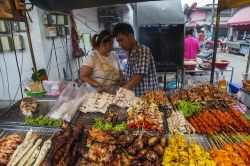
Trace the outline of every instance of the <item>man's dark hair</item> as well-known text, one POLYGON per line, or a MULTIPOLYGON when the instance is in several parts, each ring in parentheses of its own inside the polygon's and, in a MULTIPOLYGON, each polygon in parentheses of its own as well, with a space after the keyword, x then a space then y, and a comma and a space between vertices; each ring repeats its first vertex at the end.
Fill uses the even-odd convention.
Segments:
POLYGON ((125 35, 133 34, 134 36, 134 31, 131 25, 127 23, 118 23, 118 25, 117 23, 113 29, 113 35, 116 36, 120 33, 124 34, 125 35))
POLYGON ((185 31, 185 35, 193 35, 193 30, 192 29, 188 29, 185 31))

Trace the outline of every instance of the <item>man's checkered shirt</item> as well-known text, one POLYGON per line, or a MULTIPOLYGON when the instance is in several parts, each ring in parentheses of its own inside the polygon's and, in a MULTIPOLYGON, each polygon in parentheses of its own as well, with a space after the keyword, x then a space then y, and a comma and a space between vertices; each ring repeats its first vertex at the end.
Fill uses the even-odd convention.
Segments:
POLYGON ((159 89, 159 85, 156 73, 156 70, 154 60, 151 52, 149 48, 145 46, 138 43, 137 44, 136 48, 131 51, 128 57, 128 62, 127 60, 128 65, 126 73, 126 81, 129 81, 136 74, 142 74, 144 75, 142 81, 132 89, 135 92, 136 96, 141 96, 145 94, 147 90, 157 90, 159 89))

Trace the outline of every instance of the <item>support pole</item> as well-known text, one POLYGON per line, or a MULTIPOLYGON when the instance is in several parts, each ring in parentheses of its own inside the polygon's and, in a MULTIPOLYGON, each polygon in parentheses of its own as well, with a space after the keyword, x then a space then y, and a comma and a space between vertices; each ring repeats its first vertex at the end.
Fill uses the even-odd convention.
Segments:
POLYGON ((218 34, 219 28, 220 18, 221 10, 220 12, 221 1, 218 1, 218 5, 216 17, 216 28, 215 32, 214 45, 213 56, 212 63, 211 76, 210 80, 210 84, 213 84, 214 82, 214 78, 215 66, 216 58, 218 43, 218 34))
POLYGON ((37 69, 36 63, 34 55, 33 48, 31 40, 30 32, 29 27, 27 20, 25 21, 26 31, 27 37, 30 51, 33 67, 33 71, 35 71, 36 73, 37 69))
POLYGON ((214 23, 215 9, 215 0, 213 0, 213 3, 212 14, 211 27, 210 32, 211 30, 211 34, 213 34, 214 27, 214 23))
MULTIPOLYGON (((249 71, 250 57, 250 50, 248 54, 248 59, 246 68, 246 72, 245 73, 248 73, 249 71)), ((247 74, 245 76, 245 80, 247 80, 247 74)), ((249 47, 249 49, 250 49, 250 48, 249 47)))

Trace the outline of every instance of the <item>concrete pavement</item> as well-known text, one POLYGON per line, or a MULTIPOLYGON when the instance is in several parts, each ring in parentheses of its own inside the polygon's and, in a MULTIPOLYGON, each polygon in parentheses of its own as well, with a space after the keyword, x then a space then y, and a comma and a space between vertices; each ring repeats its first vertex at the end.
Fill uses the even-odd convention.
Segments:
MULTIPOLYGON (((226 60, 230 61, 230 63, 229 65, 234 67, 233 81, 231 82, 235 83, 239 83, 241 82, 243 78, 242 73, 245 73, 247 62, 247 57, 246 57, 239 55, 232 54, 228 53, 224 53, 221 52, 217 53, 217 59, 220 60, 226 60)), ((230 80, 230 76, 231 74, 230 72, 226 72, 225 75, 228 81, 230 80)))

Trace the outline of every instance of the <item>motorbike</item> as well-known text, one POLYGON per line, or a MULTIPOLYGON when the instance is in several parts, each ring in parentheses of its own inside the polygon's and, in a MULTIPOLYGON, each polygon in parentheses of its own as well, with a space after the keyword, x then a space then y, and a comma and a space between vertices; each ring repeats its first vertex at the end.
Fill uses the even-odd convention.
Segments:
MULTIPOLYGON (((210 39, 208 39, 207 41, 206 39, 205 48, 206 50, 213 49, 214 49, 214 41, 210 39)), ((218 40, 217 45, 218 43, 218 47, 223 47, 223 39, 224 41, 223 37, 220 37, 218 40)))

